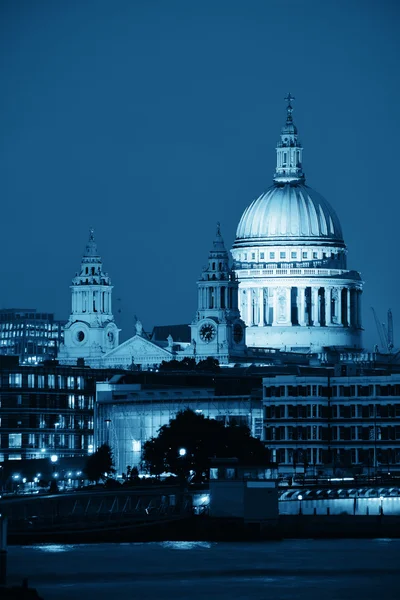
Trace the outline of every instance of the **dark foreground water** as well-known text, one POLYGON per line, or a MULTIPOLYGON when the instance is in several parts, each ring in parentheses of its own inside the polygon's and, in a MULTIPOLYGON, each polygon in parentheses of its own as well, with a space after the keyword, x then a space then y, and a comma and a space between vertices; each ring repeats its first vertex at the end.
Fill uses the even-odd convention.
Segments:
POLYGON ((174 542, 80 545, 42 545, 27 547, 17 546, 9 547, 9 584, 21 583, 22 577, 29 577, 29 585, 35 587, 44 600, 75 599, 152 599, 165 598, 197 600, 201 599, 308 600, 400 599, 400 540, 377 539, 373 540, 287 540, 279 542, 239 543, 174 542))

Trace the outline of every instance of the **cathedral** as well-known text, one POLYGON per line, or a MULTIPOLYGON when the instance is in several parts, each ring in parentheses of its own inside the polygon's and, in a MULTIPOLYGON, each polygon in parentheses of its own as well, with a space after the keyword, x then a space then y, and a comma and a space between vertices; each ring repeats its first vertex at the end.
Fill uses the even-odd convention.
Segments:
POLYGON ((72 300, 71 313, 64 331, 64 342, 57 356, 61 364, 75 364, 79 358, 92 367, 155 368, 162 362, 190 357, 198 361, 214 356, 222 365, 249 364, 261 349, 295 352, 318 353, 330 348, 352 351, 361 349, 361 305, 362 281, 359 272, 347 269, 347 251, 338 217, 328 202, 318 193, 306 185, 302 162, 303 149, 293 120, 292 95, 287 96, 287 116, 277 146, 276 168, 271 187, 246 208, 240 220, 231 252, 234 261, 231 266, 218 223, 208 262, 197 283, 198 291, 197 311, 192 322, 183 332, 176 326, 160 328, 166 335, 164 339, 146 335, 140 322, 136 322, 136 334, 119 345, 119 331, 112 312, 112 287, 110 277, 104 271, 92 229, 82 260, 80 270, 72 281, 71 292, 72 300))

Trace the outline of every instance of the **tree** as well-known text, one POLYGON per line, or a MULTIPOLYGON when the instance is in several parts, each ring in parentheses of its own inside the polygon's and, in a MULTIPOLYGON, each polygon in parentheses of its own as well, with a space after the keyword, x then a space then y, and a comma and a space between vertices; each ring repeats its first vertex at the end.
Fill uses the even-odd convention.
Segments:
POLYGON ((140 481, 138 468, 136 466, 132 467, 128 464, 126 474, 123 474, 124 484, 127 485, 131 485, 138 484, 140 481))
POLYGON ((219 360, 213 357, 207 357, 206 359, 199 361, 196 367, 197 370, 201 371, 205 371, 216 372, 220 370, 219 360))
POLYGON ((190 357, 186 357, 181 360, 174 359, 170 361, 162 361, 159 367, 159 371, 188 371, 195 370, 196 366, 196 360, 190 357))
POLYGON ((88 457, 85 468, 84 470, 89 480, 97 482, 101 479, 106 479, 108 474, 115 474, 115 470, 113 466, 113 456, 111 448, 108 444, 102 444, 93 454, 88 457))
POLYGON ((208 476, 211 458, 237 458, 244 464, 268 464, 269 460, 268 451, 260 440, 252 437, 247 426, 235 425, 224 426, 222 422, 208 418, 189 409, 180 412, 166 425, 160 428, 158 436, 147 441, 144 446, 143 453, 143 459, 146 467, 153 475, 158 475, 164 472, 171 472, 187 478, 191 470, 195 472, 194 480, 199 481, 208 476))

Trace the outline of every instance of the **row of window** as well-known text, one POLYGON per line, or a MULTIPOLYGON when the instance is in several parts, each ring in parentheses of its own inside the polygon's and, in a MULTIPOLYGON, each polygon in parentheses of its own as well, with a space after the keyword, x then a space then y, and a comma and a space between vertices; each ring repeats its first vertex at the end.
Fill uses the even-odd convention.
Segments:
MULTIPOLYGON (((85 380, 83 376, 67 376, 50 374, 46 375, 38 375, 33 373, 29 373, 25 381, 25 385, 30 388, 35 388, 42 389, 46 387, 50 389, 56 389, 56 383, 57 385, 57 389, 84 389, 85 385, 85 380)), ((23 387, 23 378, 21 373, 9 373, 8 383, 10 387, 23 387)), ((1 384, 1 378, 0 380, 0 386, 1 384)))
MULTIPOLYGON (((5 408, 3 409, 12 408, 16 405, 31 409, 31 408, 48 407, 46 408, 54 407, 54 398, 49 396, 41 395, 37 396, 33 401, 30 395, 14 394, 0 394, 0 407, 5 408)), ((94 407, 94 397, 81 394, 77 395, 69 394, 67 407, 70 409, 77 409, 82 410, 87 409, 92 410, 94 407)), ((62 397, 60 403, 56 406, 63 407, 62 397)))
POLYGON ((36 324, 26 323, 22 323, 4 323, 0 324, 0 332, 4 331, 15 330, 32 329, 36 331, 53 331, 58 332, 60 325, 56 324, 50 324, 46 323, 36 324))
POLYGON ((264 386, 264 398, 283 397, 321 397, 325 398, 332 397, 364 397, 377 396, 381 397, 390 396, 400 396, 400 384, 386 385, 376 384, 360 385, 334 385, 330 386, 312 385, 302 385, 294 386, 290 385, 272 386, 264 386))
MULTIPOLYGON (((340 256, 337 254, 331 253, 329 257, 326 252, 310 251, 302 251, 301 253, 296 251, 289 252, 283 251, 278 252, 270 251, 269 254, 269 260, 274 260, 278 258, 283 259, 289 258, 296 260, 301 257, 302 260, 315 259, 321 259, 329 258, 333 259, 340 256)), ((265 260, 265 256, 267 253, 263 252, 259 252, 259 260, 265 260)), ((250 255, 250 260, 256 260, 256 253, 252 252, 250 255)), ((248 261, 248 253, 243 253, 243 261, 248 261)))
MULTIPOLYGON (((25 428, 30 429, 50 429, 54 430, 54 434, 50 434, 59 436, 58 432, 67 429, 93 429, 93 417, 74 416, 70 415, 66 417, 60 415, 56 422, 53 415, 40 415, 38 419, 36 415, 28 415, 23 420, 19 420, 15 415, 9 415, 4 417, 3 418, 3 429, 9 429, 14 428, 21 429, 25 428)), ((1 427, 1 417, 0 419, 0 429, 1 427)))
POLYGON ((23 338, 36 337, 50 339, 58 339, 60 336, 58 332, 46 331, 41 331, 37 330, 27 331, 20 330, 18 331, 10 331, 0 332, 0 339, 13 339, 17 337, 25 337, 23 338))
POLYGON ((400 404, 390 405, 373 404, 365 405, 358 404, 348 405, 342 405, 332 404, 329 408, 326 404, 322 405, 315 404, 311 405, 289 405, 267 406, 264 407, 264 415, 265 419, 294 419, 319 418, 323 419, 336 418, 396 418, 400 418, 400 404))
POLYGON ((377 449, 375 457, 373 449, 355 448, 348 449, 344 448, 334 448, 329 451, 324 449, 314 448, 280 448, 276 449, 271 449, 271 461, 284 464, 309 466, 313 464, 324 464, 331 465, 332 461, 336 465, 350 466, 357 464, 362 464, 370 466, 374 464, 388 465, 393 463, 400 464, 400 448, 392 449, 377 449))
MULTIPOLYGON (((93 447, 94 439, 94 435, 82 435, 78 436, 74 434, 61 434, 57 436, 56 445, 54 439, 54 435, 48 434, 50 435, 40 434, 35 436, 35 434, 29 434, 28 439, 28 447, 34 448, 34 447, 46 450, 47 448, 51 451, 55 452, 59 449, 65 447, 72 449, 76 448, 93 447)), ((22 433, 14 433, 6 434, 2 433, 0 437, 1 448, 18 449, 22 448, 22 433)), ((43 458, 44 451, 41 454, 41 458, 43 458)))
POLYGON ((326 442, 333 441, 393 441, 400 440, 400 426, 379 427, 369 426, 371 427, 355 426, 348 427, 342 426, 333 427, 311 426, 304 427, 300 426, 291 426, 285 427, 282 426, 278 427, 265 427, 265 441, 289 441, 293 440, 300 441, 322 441, 326 442))

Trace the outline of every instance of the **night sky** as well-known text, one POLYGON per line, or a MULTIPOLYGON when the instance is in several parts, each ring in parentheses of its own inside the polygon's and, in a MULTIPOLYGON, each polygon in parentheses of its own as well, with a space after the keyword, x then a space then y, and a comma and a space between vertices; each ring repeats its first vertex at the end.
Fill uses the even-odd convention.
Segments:
POLYGON ((211 247, 216 221, 220 221, 227 248, 232 244, 239 219, 246 206, 270 186, 275 166, 275 146, 286 115, 284 98, 289 91, 295 96, 294 117, 304 149, 304 168, 308 184, 327 198, 339 215, 349 252, 347 266, 360 271, 365 282, 363 302, 366 347, 379 342, 370 308, 374 306, 383 322, 388 308, 394 310, 395 346, 400 345, 399 208, 398 150, 399 130, 399 3, 394 0, 297 1, 257 0, 113 0, 3 1, 0 8, 0 184, 1 212, 0 307, 33 307, 67 320, 70 310, 70 283, 79 265, 91 225, 95 228, 99 249, 114 286, 114 312, 124 340, 134 334, 134 314, 149 332, 154 325, 191 322, 197 306, 196 283, 211 247))

